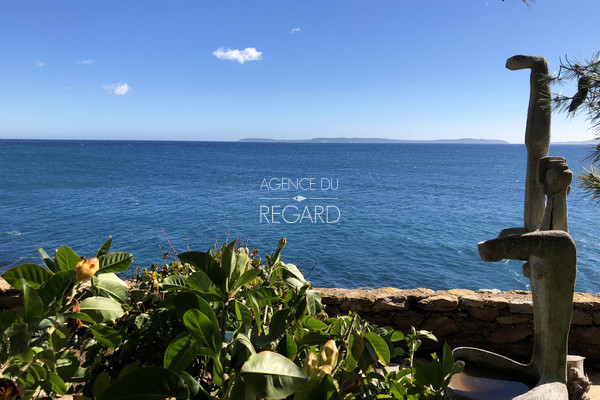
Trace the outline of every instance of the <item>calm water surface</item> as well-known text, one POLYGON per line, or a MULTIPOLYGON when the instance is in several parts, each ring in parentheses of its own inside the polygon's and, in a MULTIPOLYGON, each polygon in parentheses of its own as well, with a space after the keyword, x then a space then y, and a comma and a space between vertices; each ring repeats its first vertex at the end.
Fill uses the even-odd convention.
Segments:
MULTIPOLYGON (((519 262, 485 263, 478 257, 477 242, 495 237, 502 228, 522 226, 526 148, 521 145, 401 144, 295 144, 266 143, 41 141, 1 140, 0 153, 0 271, 25 262, 38 262, 36 247, 43 247, 49 252, 65 243, 81 255, 92 255, 108 236, 113 235, 113 250, 133 252, 135 265, 145 266, 162 261, 161 252, 169 250, 160 228, 180 251, 185 250, 185 233, 194 250, 208 250, 217 238, 219 242, 238 237, 263 253, 273 251, 280 237, 288 237, 285 261, 298 264, 315 286, 427 288, 497 288, 503 290, 528 288, 519 262)), ((570 230, 578 249, 577 291, 600 292, 600 208, 575 185, 568 199, 570 230)), ((582 146, 553 146, 549 154, 564 156, 574 170, 582 170, 590 148, 582 146)))

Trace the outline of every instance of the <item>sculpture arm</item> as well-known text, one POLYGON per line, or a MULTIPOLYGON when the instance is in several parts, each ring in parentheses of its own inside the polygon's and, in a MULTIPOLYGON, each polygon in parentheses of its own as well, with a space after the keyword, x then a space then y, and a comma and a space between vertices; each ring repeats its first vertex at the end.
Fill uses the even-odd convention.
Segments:
POLYGON ((525 261, 532 255, 541 258, 543 262, 570 264, 576 264, 576 251, 574 242, 568 233, 559 230, 541 231, 532 232, 520 235, 510 235, 478 243, 479 254, 483 260, 492 262, 504 259, 509 259, 525 261))

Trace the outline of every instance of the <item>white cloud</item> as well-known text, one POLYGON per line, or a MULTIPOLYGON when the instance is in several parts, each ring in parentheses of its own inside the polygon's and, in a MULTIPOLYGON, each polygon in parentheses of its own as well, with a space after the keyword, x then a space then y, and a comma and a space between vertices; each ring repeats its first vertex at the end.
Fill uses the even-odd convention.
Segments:
POLYGON ((90 66, 92 65, 93 61, 92 59, 88 59, 84 60, 76 61, 77 64, 84 64, 90 66))
POLYGON ((36 67, 42 67, 46 66, 46 63, 40 61, 36 61, 36 67))
POLYGON ((262 52, 257 51, 255 48, 248 48, 241 50, 236 49, 234 50, 230 49, 224 50, 223 48, 219 48, 213 52, 213 55, 222 60, 227 60, 236 61, 242 64, 248 61, 254 61, 262 59, 262 52))
POLYGON ((126 83, 120 83, 120 82, 116 84, 107 84, 100 86, 104 89, 115 95, 124 95, 131 90, 131 87, 126 83))
POLYGON ((296 28, 292 28, 290 32, 292 34, 302 31, 303 30, 299 27, 294 27, 296 28))

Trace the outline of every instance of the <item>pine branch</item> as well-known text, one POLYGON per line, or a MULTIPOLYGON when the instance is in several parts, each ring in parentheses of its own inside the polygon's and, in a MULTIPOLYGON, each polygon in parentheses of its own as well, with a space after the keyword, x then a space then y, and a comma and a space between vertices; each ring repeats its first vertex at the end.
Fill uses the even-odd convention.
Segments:
POLYGON ((593 165, 584 173, 579 175, 579 184, 583 189, 588 194, 596 201, 600 202, 600 170, 593 165))

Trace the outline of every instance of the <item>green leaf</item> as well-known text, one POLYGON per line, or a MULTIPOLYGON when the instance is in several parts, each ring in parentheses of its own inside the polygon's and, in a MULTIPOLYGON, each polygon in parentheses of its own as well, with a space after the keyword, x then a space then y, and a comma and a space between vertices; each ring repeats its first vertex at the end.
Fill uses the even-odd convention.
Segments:
MULTIPOLYGON (((202 296, 203 294, 191 292, 181 292, 176 294, 173 300, 173 304, 176 312, 181 319, 187 310, 191 309, 203 309, 207 304, 206 300, 202 296)), ((207 307, 210 308, 210 306, 207 307)))
POLYGON ((287 264, 281 263, 282 271, 282 277, 286 283, 287 283, 296 290, 299 290, 306 282, 303 275, 299 269, 293 264, 287 264))
POLYGON ((223 246, 221 251, 222 269, 222 279, 221 286, 224 291, 228 293, 230 288, 236 261, 236 256, 235 249, 236 239, 226 246, 223 246))
POLYGON ((52 276, 39 288, 38 293, 46 308, 49 309, 54 303, 60 307, 62 304, 65 293, 75 282, 76 276, 76 270, 69 270, 67 271, 61 271, 52 276))
POLYGON ((71 381, 73 377, 77 372, 79 368, 80 364, 79 356, 78 358, 74 353, 67 351, 60 353, 60 358, 57 358, 56 363, 56 371, 63 380, 67 381, 71 381))
POLYGON ((111 349, 120 346, 122 339, 121 335, 118 331, 107 326, 103 324, 98 324, 89 327, 98 342, 103 347, 111 349))
POLYGON ((109 235, 108 239, 106 241, 100 248, 97 252, 95 256, 96 257, 98 258, 107 254, 108 254, 109 251, 112 243, 112 236, 109 235))
POLYGON ((250 304, 250 306, 254 314, 254 320, 256 321, 257 329, 258 334, 261 334, 263 329, 262 324, 260 308, 259 304, 257 300, 254 296, 252 292, 247 292, 246 296, 245 297, 250 304))
POLYGON ((112 252, 114 253, 109 253, 102 256, 98 257, 100 266, 99 267, 98 274, 102 274, 112 272, 121 272, 126 270, 131 264, 133 259, 133 255, 129 253, 123 252, 112 252))
POLYGON ((279 399, 284 398, 292 394, 296 391, 307 381, 307 377, 299 367, 287 358, 274 352, 265 351, 254 355, 244 364, 241 370, 242 379, 247 386, 260 398, 279 399))
POLYGON ((363 334, 363 335, 366 340, 370 343, 378 358, 380 362, 384 365, 388 365, 390 361, 390 353, 389 348, 387 344, 384 339, 377 334, 373 332, 367 332, 363 334))
POLYGON ((405 398, 407 393, 407 390, 400 382, 393 380, 388 381, 390 389, 391 394, 395 396, 394 398, 400 399, 404 399, 405 398))
POLYGON ((81 261, 81 257, 78 255, 70 248, 65 246, 61 246, 56 252, 56 257, 57 263, 59 267, 62 271, 74 270, 78 262, 81 261))
POLYGON ((354 330, 349 337, 348 348, 350 350, 348 356, 345 368, 348 373, 352 371, 356 368, 364 350, 364 342, 363 338, 360 333, 354 330))
POLYGON ((437 338, 436 337, 432 332, 424 330, 419 330, 421 331, 417 331, 416 334, 418 338, 424 338, 429 339, 433 341, 437 342, 437 338))
POLYGON ((276 348, 277 352, 280 354, 293 361, 297 354, 297 345, 292 336, 287 332, 281 339, 278 344, 276 348))
POLYGON ((53 372, 49 371, 48 374, 48 380, 51 386, 51 390, 60 395, 66 395, 67 389, 67 387, 65 383, 61 377, 53 372))
POLYGON ((235 311, 237 319, 243 324, 241 325, 250 325, 252 322, 252 313, 248 307, 244 304, 236 300, 235 303, 235 311))
POLYGON ((206 273, 200 270, 192 273, 186 279, 185 283, 190 287, 202 292, 207 292, 210 288, 212 283, 211 280, 206 273))
POLYGON ((192 335, 188 332, 182 332, 170 342, 165 352, 164 359, 164 367, 176 373, 179 373, 188 367, 194 359, 202 350, 202 344, 192 335))
POLYGON ((256 299, 259 308, 261 308, 280 300, 278 293, 271 287, 260 287, 247 290, 245 290, 239 293, 239 296, 245 298, 252 298, 256 299))
POLYGON ((231 367, 235 369, 235 370, 239 370, 243 365, 252 355, 256 354, 254 347, 248 338, 244 334, 239 334, 234 341, 231 356, 231 367))
POLYGON ((442 369, 444 377, 451 373, 453 371, 455 362, 454 363, 454 358, 452 353, 452 349, 450 347, 446 342, 443 347, 442 362, 442 369))
POLYGON ((25 320, 31 324, 39 320, 42 316, 44 312, 44 305, 41 299, 36 291, 28 284, 24 282, 23 285, 23 301, 25 312, 25 320))
POLYGON ((216 286, 221 287, 221 268, 214 258, 209 253, 203 252, 186 252, 179 255, 180 260, 185 263, 192 264, 195 268, 204 272, 216 286))
POLYGON ((324 344, 331 339, 331 336, 323 332, 310 332, 302 337, 299 343, 298 342, 299 347, 306 346, 310 346, 317 345, 319 346, 324 344))
POLYGON ((313 317, 305 317, 302 321, 304 326, 308 328, 312 331, 322 331, 328 328, 327 324, 313 317))
POLYGON ((233 284, 232 292, 235 292, 236 287, 240 288, 244 284, 252 280, 253 278, 248 280, 242 284, 239 283, 240 278, 247 271, 247 267, 249 259, 248 252, 246 248, 241 248, 236 252, 234 254, 234 263, 233 269, 230 276, 233 284))
POLYGON ((29 284, 33 289, 37 289, 48 279, 50 275, 46 269, 36 264, 23 264, 12 268, 5 272, 2 276, 12 287, 18 290, 23 290, 23 286, 22 284, 23 280, 29 284))
POLYGON ((122 307, 119 303, 112 299, 97 296, 87 298, 80 302, 80 311, 90 316, 94 321, 98 322, 111 323, 122 316, 124 312, 122 307))
POLYGON ((45 369, 40 364, 36 363, 32 363, 19 378, 19 382, 22 384, 25 389, 32 389, 46 379, 47 373, 45 369))
POLYGON ((98 288, 101 292, 106 294, 115 300, 123 304, 127 304, 130 303, 128 288, 127 284, 122 280, 114 273, 105 273, 93 278, 94 286, 98 288))
POLYGON ((328 374, 322 377, 318 385, 311 390, 310 397, 312 399, 335 400, 341 400, 341 398, 331 375, 328 374))
POLYGON ((57 352, 65 348, 68 344, 70 339, 71 333, 70 328, 65 325, 60 325, 62 326, 57 326, 50 336, 49 341, 51 345, 55 352, 57 352))
POLYGON ((282 335, 283 335, 288 328, 290 324, 291 320, 291 314, 289 309, 283 309, 279 310, 273 314, 269 327, 269 337, 271 341, 275 341, 282 335))
POLYGON ((87 323, 94 324, 96 323, 91 317, 86 314, 78 312, 65 312, 64 315, 65 319, 78 319, 82 321, 87 323))
POLYGON ((187 371, 182 371, 178 374, 185 382, 190 392, 191 399, 195 399, 199 397, 203 399, 205 398, 208 400, 209 398, 207 392, 203 391, 201 387, 195 378, 190 375, 187 371), (206 396, 204 396, 206 392, 206 396))
POLYGON ((240 288, 254 280, 259 275, 261 271, 257 269, 250 269, 242 274, 236 281, 234 287, 232 288, 232 292, 234 293, 240 288))
POLYGON ((201 311, 197 309, 191 309, 186 312, 183 317, 183 322, 187 329, 205 345, 211 349, 213 355, 219 353, 221 346, 219 323, 211 320, 211 318, 201 311))
POLYGON ((53 350, 49 348, 46 349, 39 352, 35 355, 35 359, 40 361, 44 363, 47 368, 47 369, 55 371, 56 369, 56 358, 55 354, 53 350))
POLYGON ((92 393, 95 398, 99 398, 110 385, 111 381, 109 374, 105 371, 102 371, 96 378, 93 385, 92 389, 92 393))
POLYGON ((394 331, 391 336, 391 341, 394 342, 400 341, 405 339, 405 337, 403 333, 399 331, 394 331))
POLYGON ((306 294, 307 306, 308 311, 309 315, 314 316, 319 312, 322 307, 321 304, 321 293, 315 290, 307 290, 306 294))
POLYGON ((424 387, 431 387, 435 390, 441 389, 444 380, 444 376, 442 372, 442 368, 441 364, 438 360, 434 360, 429 364, 426 363, 419 360, 414 360, 415 377, 415 381, 419 386, 424 387))
POLYGON ((168 275, 163 281, 161 285, 163 290, 184 290, 188 289, 186 281, 186 277, 181 275, 168 275))
POLYGON ((123 367, 119 373, 118 378, 119 378, 140 367, 140 360, 136 360, 132 362, 123 367))
POLYGON ((159 367, 142 367, 131 372, 123 377, 119 378, 106 389, 97 400, 164 400, 168 397, 174 397, 178 400, 189 399, 189 392, 184 380, 175 373, 167 369, 159 367))
POLYGON ((49 255, 46 252, 43 248, 37 248, 38 251, 47 269, 52 272, 57 272, 60 270, 49 255))

